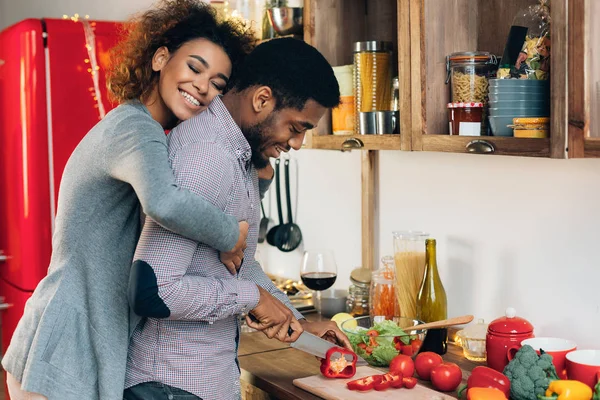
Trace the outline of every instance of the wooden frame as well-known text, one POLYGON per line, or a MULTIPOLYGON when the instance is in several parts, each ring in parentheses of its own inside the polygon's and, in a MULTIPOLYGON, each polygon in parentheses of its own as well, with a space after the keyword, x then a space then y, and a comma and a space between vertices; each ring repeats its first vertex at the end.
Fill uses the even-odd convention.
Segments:
MULTIPOLYGON (((445 78, 437 71, 429 76, 427 72, 431 62, 427 57, 436 57, 434 62, 439 64, 438 56, 456 51, 460 46, 464 46, 463 50, 479 50, 476 39, 483 26, 492 22, 485 20, 481 24, 471 23, 479 18, 487 18, 471 8, 476 4, 483 4, 487 7, 496 6, 494 14, 501 13, 505 16, 513 9, 517 9, 525 1, 519 0, 508 0, 480 3, 486 0, 462 0, 452 1, 458 9, 450 11, 443 7, 431 7, 431 12, 439 16, 449 13, 451 21, 445 21, 430 15, 430 19, 435 19, 435 25, 428 26, 426 18, 426 3, 430 0, 399 0, 399 3, 408 3, 410 19, 409 39, 399 39, 399 46, 410 45, 410 101, 403 103, 402 109, 409 109, 411 113, 411 123, 410 127, 412 150, 467 153, 471 152, 479 153, 481 146, 467 146, 475 139, 486 142, 485 151, 492 149, 493 154, 561 158, 566 158, 567 118, 567 67, 570 48, 567 39, 567 5, 578 8, 577 2, 586 0, 553 0, 551 7, 553 21, 551 34, 552 38, 551 131, 551 139, 531 139, 492 137, 481 137, 473 138, 436 134, 428 130, 428 118, 434 115, 440 120, 439 114, 446 112, 441 107, 444 87, 440 91, 440 83, 445 78), (466 30, 458 36, 455 29, 452 41, 442 41, 451 27, 462 27, 466 30), (429 40, 437 47, 432 51, 428 47, 428 34, 435 36, 429 40), (428 99, 433 99, 437 108, 428 110, 428 99)), ((492 46, 485 38, 481 38, 482 45, 486 49, 492 46)), ((437 130, 439 126, 438 122, 430 129, 437 130)), ((407 50, 399 48, 399 52, 407 50)))

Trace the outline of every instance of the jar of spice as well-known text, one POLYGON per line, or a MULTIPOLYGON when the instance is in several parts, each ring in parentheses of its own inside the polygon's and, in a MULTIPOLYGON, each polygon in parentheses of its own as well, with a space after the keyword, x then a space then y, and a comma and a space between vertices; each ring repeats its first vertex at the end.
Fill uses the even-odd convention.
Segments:
POLYGON ((392 104, 392 81, 393 71, 392 50, 393 46, 392 42, 378 41, 354 42, 354 82, 355 112, 355 130, 358 130, 359 123, 358 119, 361 112, 382 111, 390 111, 392 104))
POLYGON ((354 317, 365 316, 369 315, 370 282, 359 282, 351 277, 350 279, 352 283, 349 288, 346 303, 346 311, 354 317))
POLYGON ((370 292, 370 315, 374 317, 379 316, 385 316, 385 320, 391 320, 396 316, 400 316, 399 304, 396 296, 395 273, 395 265, 393 256, 386 256, 381 259, 381 267, 372 273, 370 292))
POLYGON ((449 129, 450 135, 473 136, 481 136, 481 126, 483 118, 483 110, 484 104, 479 102, 472 102, 470 103, 448 103, 447 107, 448 111, 449 129))

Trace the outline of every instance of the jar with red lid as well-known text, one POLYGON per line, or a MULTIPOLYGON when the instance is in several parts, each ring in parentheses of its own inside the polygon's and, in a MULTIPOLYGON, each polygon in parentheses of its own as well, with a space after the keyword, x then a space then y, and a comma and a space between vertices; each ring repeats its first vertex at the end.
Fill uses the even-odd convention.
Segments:
POLYGON ((483 117, 483 110, 484 104, 479 102, 471 102, 467 103, 448 103, 447 105, 449 124, 449 131, 450 135, 473 136, 480 136, 483 117))
POLYGON ((519 345, 523 339, 534 338, 533 325, 526 320, 516 316, 516 312, 514 308, 506 308, 505 316, 492 321, 489 325, 486 340, 487 366, 501 372, 508 363, 508 354, 509 348, 519 345))

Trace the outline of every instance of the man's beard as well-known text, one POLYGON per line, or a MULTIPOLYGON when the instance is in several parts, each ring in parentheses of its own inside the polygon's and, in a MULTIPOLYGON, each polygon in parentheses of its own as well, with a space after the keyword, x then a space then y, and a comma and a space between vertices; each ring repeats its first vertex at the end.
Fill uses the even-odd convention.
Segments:
POLYGON ((264 157, 263 152, 265 150, 264 145, 266 141, 266 137, 269 134, 273 119, 274 117, 272 112, 266 119, 261 122, 251 126, 243 127, 241 129, 249 144, 252 152, 251 160, 253 164, 257 169, 261 169, 265 167, 269 164, 269 159, 264 157))

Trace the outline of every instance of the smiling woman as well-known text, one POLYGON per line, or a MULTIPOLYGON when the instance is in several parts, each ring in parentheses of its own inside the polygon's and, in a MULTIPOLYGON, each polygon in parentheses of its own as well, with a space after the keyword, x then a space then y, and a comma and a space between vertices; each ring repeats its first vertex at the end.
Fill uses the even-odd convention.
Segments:
POLYGON ((139 320, 129 309, 126 289, 132 261, 140 230, 141 211, 166 229, 219 250, 220 259, 232 275, 241 264, 248 230, 247 222, 226 214, 203 198, 179 187, 170 166, 165 130, 204 111, 214 97, 223 92, 241 62, 252 49, 255 40, 251 32, 235 22, 218 20, 214 9, 198 0, 163 0, 157 7, 136 17, 127 29, 127 36, 117 48, 112 60, 113 69, 107 80, 112 96, 121 104, 110 112, 86 134, 68 160, 61 181, 52 245, 53 251, 47 275, 34 291, 2 360, 2 365, 7 372, 10 396, 14 399, 98 400, 123 398, 129 331, 139 320))
POLYGON ((197 0, 165 0, 156 7, 132 20, 127 28, 128 36, 113 52, 113 68, 109 75, 109 88, 114 99, 121 102, 139 99, 147 108, 153 117, 166 129, 170 129, 179 121, 188 119, 204 110, 215 96, 224 92, 230 79, 243 59, 253 48, 256 41, 251 30, 236 19, 218 20, 215 9, 197 0))

